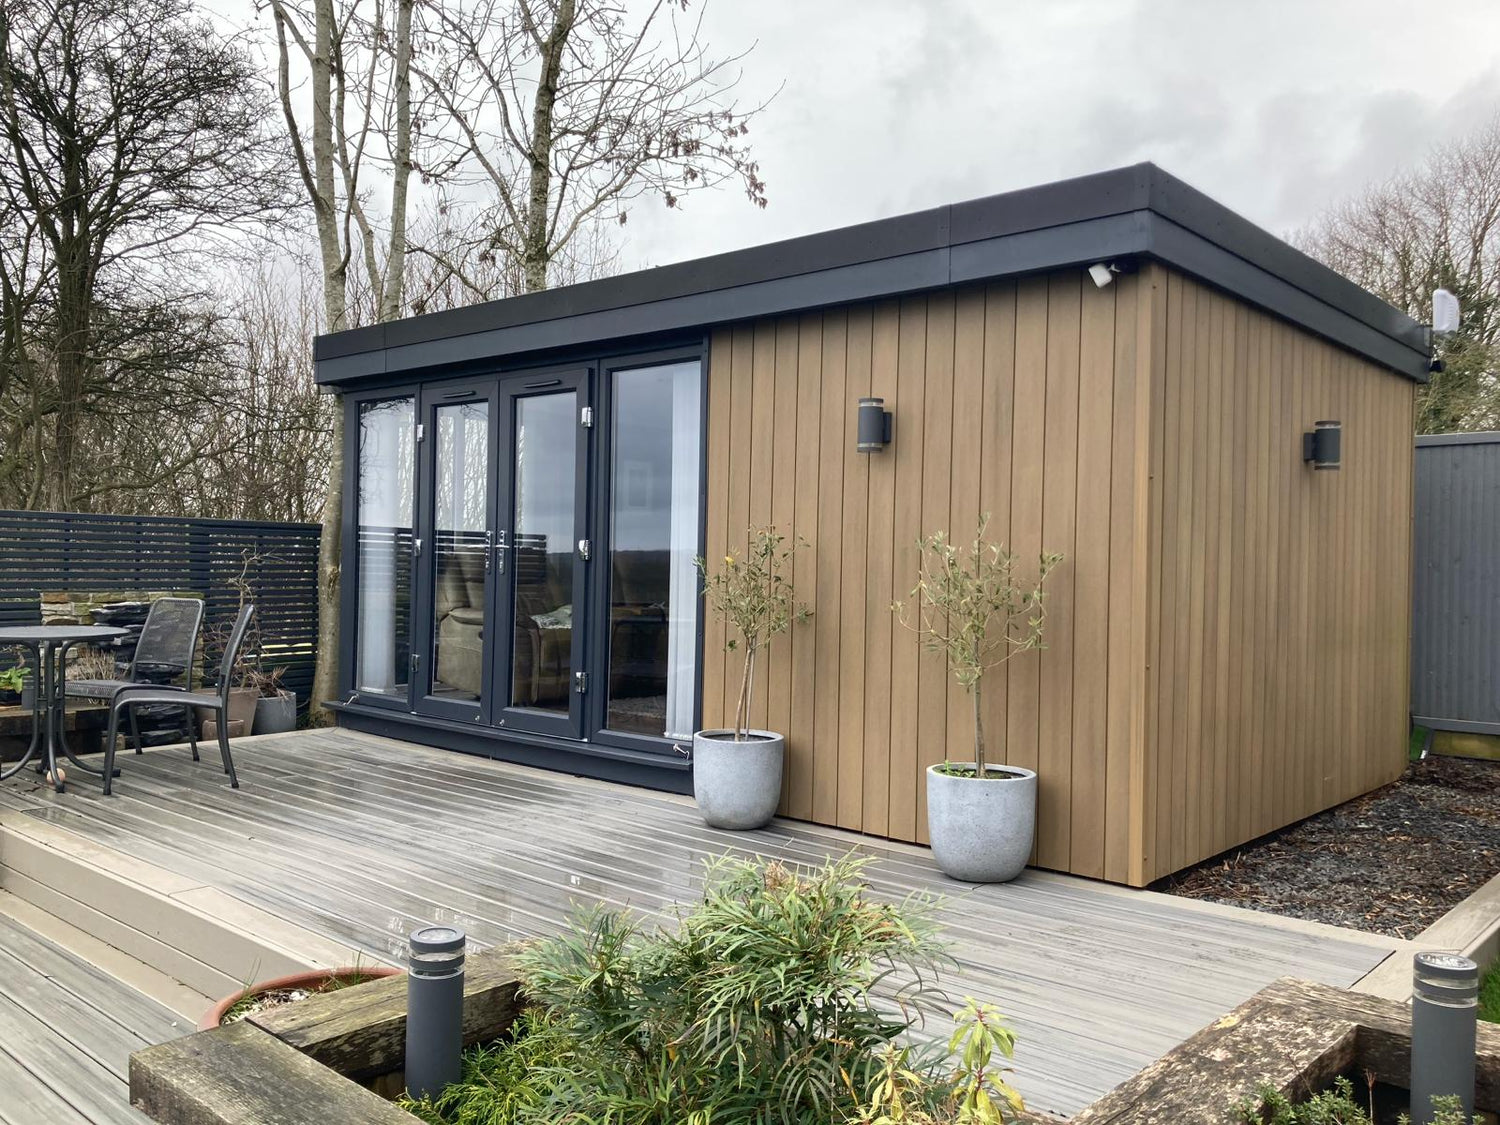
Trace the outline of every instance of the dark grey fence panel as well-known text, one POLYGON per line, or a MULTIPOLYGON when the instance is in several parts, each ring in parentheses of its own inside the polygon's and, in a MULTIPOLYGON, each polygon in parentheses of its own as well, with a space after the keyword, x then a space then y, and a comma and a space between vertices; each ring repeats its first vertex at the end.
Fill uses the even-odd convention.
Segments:
POLYGON ((306 705, 316 654, 318 525, 247 521, 100 515, 0 510, 0 624, 39 624, 41 595, 51 592, 193 591, 205 599, 205 636, 210 668, 217 666, 216 642, 221 643, 237 612, 241 576, 255 605, 265 660, 286 665, 283 682, 306 705))
POLYGON ((1500 734, 1500 432, 1418 437, 1415 462, 1412 711, 1416 723, 1438 729, 1500 734))

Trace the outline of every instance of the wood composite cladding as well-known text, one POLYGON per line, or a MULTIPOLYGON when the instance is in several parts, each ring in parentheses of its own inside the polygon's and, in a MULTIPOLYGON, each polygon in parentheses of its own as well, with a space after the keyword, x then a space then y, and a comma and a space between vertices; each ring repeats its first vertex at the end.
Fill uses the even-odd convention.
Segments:
MULTIPOLYGON (((708 558, 743 548, 747 526, 769 523, 804 541, 792 577, 812 616, 775 640, 762 660, 752 720, 788 735, 783 814, 905 841, 926 842, 924 768, 971 755, 970 699, 889 609, 915 582, 918 537, 941 529, 964 541, 987 512, 990 536, 1032 560, 1046 549, 1066 556, 1049 580, 1046 648, 1019 656, 984 681, 985 724, 993 757, 1039 772, 1036 866, 1138 886, 1394 779, 1404 765, 1407 713, 1413 381, 1157 263, 1100 288, 1078 269, 749 321, 711 330, 708 372, 708 558), (1321 418, 1343 422, 1343 467, 1317 473, 1301 462, 1302 434, 1321 418), (855 404, 862 395, 882 396, 893 420, 892 443, 881 453, 855 451, 855 404)), ((709 621, 704 650, 703 723, 712 727, 732 714, 740 657, 723 652, 723 625, 709 621)))

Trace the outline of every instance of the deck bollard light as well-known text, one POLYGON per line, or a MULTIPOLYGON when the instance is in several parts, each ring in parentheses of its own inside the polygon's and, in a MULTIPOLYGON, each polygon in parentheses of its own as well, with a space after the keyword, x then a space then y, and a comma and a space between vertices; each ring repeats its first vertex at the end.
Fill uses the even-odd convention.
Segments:
POLYGON ((1461 1100, 1465 1121, 1474 1113, 1476 1066, 1476 1029, 1479 974, 1477 963, 1455 953, 1419 952, 1414 957, 1410 1094, 1413 1125, 1431 1125, 1434 1118, 1432 1097, 1457 1096, 1461 1100))
POLYGON ((409 937, 408 1003, 406 1033, 405 1077, 407 1091, 415 1098, 433 1097, 461 1078, 462 1065, 465 934, 455 926, 428 926, 412 932, 409 937))

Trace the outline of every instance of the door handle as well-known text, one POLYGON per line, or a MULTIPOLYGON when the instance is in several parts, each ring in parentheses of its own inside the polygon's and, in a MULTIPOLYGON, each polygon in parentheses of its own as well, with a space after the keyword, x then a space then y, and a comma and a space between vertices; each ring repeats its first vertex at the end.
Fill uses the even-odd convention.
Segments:
POLYGON ((496 572, 502 575, 506 573, 506 552, 509 546, 507 531, 501 530, 495 533, 495 540, 492 551, 487 551, 487 568, 490 554, 494 555, 496 572))

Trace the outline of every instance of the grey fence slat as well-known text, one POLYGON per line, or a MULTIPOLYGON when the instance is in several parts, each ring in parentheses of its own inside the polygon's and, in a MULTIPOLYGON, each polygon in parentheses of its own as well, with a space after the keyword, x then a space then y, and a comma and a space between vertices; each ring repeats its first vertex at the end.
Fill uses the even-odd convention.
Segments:
POLYGON ((316 656, 318 525, 145 516, 129 516, 0 510, 0 625, 39 624, 41 594, 52 592, 88 592, 138 590, 192 590, 205 599, 204 633, 209 649, 209 668, 217 661, 214 640, 226 633, 238 609, 239 596, 234 586, 247 550, 262 557, 246 576, 263 644, 279 646, 286 669, 282 683, 306 706, 316 656))
POLYGON ((1500 432, 1417 438, 1414 490, 1414 567, 1412 645, 1412 713, 1416 718, 1440 728, 1500 734, 1500 432))

